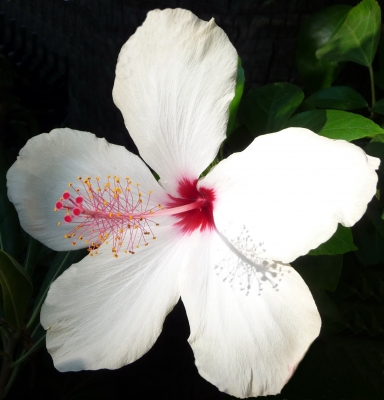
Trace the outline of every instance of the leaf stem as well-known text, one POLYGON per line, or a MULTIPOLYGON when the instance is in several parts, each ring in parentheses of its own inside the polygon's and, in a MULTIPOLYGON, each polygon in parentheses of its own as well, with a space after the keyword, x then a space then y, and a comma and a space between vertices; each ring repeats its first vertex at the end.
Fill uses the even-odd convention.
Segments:
POLYGON ((13 365, 12 360, 13 353, 19 338, 19 334, 15 334, 17 335, 12 335, 8 338, 8 342, 4 352, 10 356, 3 358, 3 362, 0 377, 0 399, 4 399, 6 395, 6 391, 5 389, 8 382, 11 376, 12 372, 13 365))
POLYGON ((376 102, 375 91, 374 77, 372 65, 369 65, 368 67, 370 76, 371 92, 371 96, 372 98, 371 103, 372 101, 371 107, 373 107, 374 106, 376 102))
POLYGON ((12 364, 12 367, 16 367, 18 366, 28 359, 32 353, 39 349, 45 338, 45 335, 43 335, 28 351, 12 364))

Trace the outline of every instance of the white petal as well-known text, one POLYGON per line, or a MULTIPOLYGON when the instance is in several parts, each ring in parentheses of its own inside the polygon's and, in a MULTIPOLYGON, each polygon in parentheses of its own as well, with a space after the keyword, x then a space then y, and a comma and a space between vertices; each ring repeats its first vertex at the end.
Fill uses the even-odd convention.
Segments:
POLYGON ((300 128, 290 128, 279 132, 260 136, 242 153, 234 154, 214 168, 199 185, 215 189, 217 199, 214 210, 214 218, 217 229, 233 242, 238 237, 250 235, 257 243, 262 245, 266 258, 285 262, 289 262, 317 247, 331 237, 340 223, 346 226, 351 226, 360 219, 376 190, 378 159, 366 155, 359 147, 341 140, 332 140, 319 136, 308 130, 300 128))
POLYGON ((229 105, 234 95, 238 59, 236 51, 222 29, 217 27, 213 19, 208 22, 202 21, 189 11, 179 9, 157 10, 150 12, 143 24, 122 48, 118 60, 113 96, 115 102, 122 112, 128 130, 139 150, 141 157, 161 176, 161 183, 169 193, 176 194, 176 183, 183 177, 192 180, 197 179, 201 173, 212 161, 217 154, 220 144, 225 138, 229 105))
POLYGON ((178 244, 172 227, 161 227, 156 241, 151 242, 148 247, 140 247, 134 255, 121 253, 116 260, 112 255, 110 246, 103 244, 99 250, 99 254, 93 257, 88 256, 79 263, 72 266, 66 271, 52 284, 41 312, 41 323, 47 331, 47 348, 53 359, 56 368, 61 371, 93 370, 102 368, 115 369, 135 361, 150 349, 160 334, 165 316, 171 311, 179 298, 178 283, 178 270, 185 248, 178 244))
POLYGON ((222 391, 241 398, 279 393, 290 377, 312 342, 319 334, 321 322, 317 309, 309 290, 299 275, 288 265, 259 259, 253 252, 240 253, 217 235, 200 241, 200 247, 194 250, 190 256, 190 263, 181 275, 180 291, 183 302, 186 308, 191 330, 189 341, 194 353, 197 367, 202 376, 222 391))
MULTIPOLYGON (((94 178, 99 175, 101 184, 105 183, 107 174, 118 176, 124 180, 127 175, 136 183, 140 183, 140 189, 144 194, 152 190, 151 201, 155 204, 162 202, 166 195, 144 163, 136 156, 128 151, 123 147, 109 144, 105 139, 100 139, 90 133, 77 131, 69 129, 56 129, 48 134, 44 133, 29 140, 16 161, 7 173, 8 198, 13 202, 18 212, 21 225, 25 231, 54 250, 73 250, 72 241, 64 239, 64 235, 73 229, 76 223, 70 224, 62 223, 58 227, 58 222, 63 220, 63 213, 54 212, 55 204, 68 188, 68 183, 72 182, 74 188, 84 189, 77 177, 81 176, 84 180, 88 175, 94 178)), ((78 241, 76 247, 88 247, 84 238, 82 242, 78 241)))

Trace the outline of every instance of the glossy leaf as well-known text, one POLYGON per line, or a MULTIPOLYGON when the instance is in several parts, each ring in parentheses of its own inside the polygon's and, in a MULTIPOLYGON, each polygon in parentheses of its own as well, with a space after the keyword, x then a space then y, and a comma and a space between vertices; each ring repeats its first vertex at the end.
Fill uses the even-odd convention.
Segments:
POLYGON ((0 146, 0 249, 15 257, 17 257, 19 244, 19 220, 15 209, 12 203, 8 200, 6 184, 6 173, 9 167, 6 162, 5 153, 1 145, 0 146))
POLYGON ((378 45, 380 35, 381 13, 380 8, 376 0, 364 0, 351 9, 342 25, 334 32, 332 36, 316 53, 317 57, 322 60, 339 62, 342 61, 351 61, 368 67, 372 64, 378 45))
POLYGON ((29 300, 32 294, 33 287, 29 278, 22 266, 8 254, 0 250, 0 283, 2 288, 4 312, 6 321, 19 331, 22 328, 25 314, 29 300))
POLYGON ((335 79, 340 69, 339 65, 336 61, 319 60, 316 56, 316 51, 324 45, 343 23, 351 7, 346 5, 336 5, 322 10, 310 16, 302 28, 298 39, 297 60, 297 64, 300 75, 307 89, 311 92, 313 92, 319 89, 329 87, 335 79))
POLYGON ((374 73, 374 81, 376 85, 382 89, 384 89, 384 70, 382 70, 374 73))
POLYGON ((384 172, 384 135, 376 135, 376 136, 372 138, 372 139, 365 148, 366 153, 372 156, 380 158, 381 161, 379 169, 383 172, 384 172))
POLYGON ((342 255, 328 256, 320 256, 312 257, 308 256, 300 257, 291 264, 300 274, 311 289, 314 288, 323 290, 334 291, 338 284, 341 274, 343 262, 343 258, 342 255))
POLYGON ((322 290, 316 289, 311 289, 312 294, 319 311, 322 321, 322 325, 321 332, 323 335, 338 332, 348 327, 349 325, 347 320, 335 302, 328 293, 322 290))
POLYGON ((376 113, 383 114, 384 116, 384 99, 380 99, 382 100, 377 101, 374 106, 370 108, 371 112, 376 113))
POLYGON ((41 286, 38 294, 36 298, 34 310, 30 320, 27 326, 30 327, 34 322, 37 316, 39 315, 41 307, 52 282, 74 263, 80 261, 88 252, 84 249, 81 250, 64 252, 58 252, 49 268, 49 269, 41 286))
POLYGON ((28 243, 26 255, 24 262, 24 267, 27 272, 31 275, 32 275, 36 264, 39 258, 41 250, 43 245, 38 241, 31 236, 29 236, 28 241, 28 243))
POLYGON ((313 256, 322 255, 334 255, 343 254, 348 252, 357 250, 357 247, 354 245, 353 240, 351 229, 343 226, 339 224, 337 230, 333 236, 326 242, 322 244, 318 248, 311 250, 308 254, 313 256))
POLYGON ((353 229, 354 235, 354 239, 358 249, 355 254, 359 260, 364 266, 368 266, 373 265, 384 263, 384 238, 368 218, 367 216, 363 216, 361 220, 357 223, 353 229))
POLYGON ((311 95, 306 99, 306 103, 312 108, 328 109, 347 110, 352 110, 361 108, 368 107, 368 104, 364 97, 352 88, 345 86, 335 86, 323 89, 316 92, 311 95))
POLYGON ((290 83, 278 83, 270 84, 249 92, 243 99, 239 113, 242 121, 253 136, 257 136, 261 134, 275 132, 281 130, 289 118, 299 106, 304 98, 302 90, 297 86, 290 83))
POLYGON ((384 134, 384 130, 378 125, 369 119, 360 115, 338 110, 311 110, 296 115, 289 120, 286 126, 290 127, 294 126, 299 127, 304 127, 312 130, 325 137, 333 139, 342 139, 347 141, 351 141, 367 137, 372 137, 378 134, 384 134))
POLYGON ((227 137, 234 131, 235 125, 236 117, 241 98, 243 93, 245 80, 244 70, 242 67, 241 59, 239 57, 238 62, 238 67, 236 84, 235 95, 229 107, 229 117, 227 129, 227 137))

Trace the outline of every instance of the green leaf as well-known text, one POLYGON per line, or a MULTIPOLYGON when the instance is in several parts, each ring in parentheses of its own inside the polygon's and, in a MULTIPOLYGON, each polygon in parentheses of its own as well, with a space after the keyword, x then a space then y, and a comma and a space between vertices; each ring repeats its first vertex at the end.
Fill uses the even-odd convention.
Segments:
POLYGON ((321 290, 315 289, 311 289, 312 294, 319 311, 322 321, 321 334, 328 334, 338 332, 348 327, 349 325, 347 320, 341 312, 339 308, 329 294, 321 290))
POLYGON ((39 258, 40 252, 42 248, 42 244, 31 236, 29 236, 28 240, 28 244, 24 265, 25 270, 31 275, 32 275, 36 264, 39 258))
POLYGON ((370 108, 370 111, 374 113, 384 114, 384 99, 380 99, 382 100, 377 101, 374 106, 370 108))
POLYGON ((323 255, 314 257, 308 256, 300 257, 292 263, 292 265, 296 271, 300 274, 310 288, 314 288, 323 290, 334 291, 338 284, 341 274, 343 262, 343 256, 339 255, 329 256, 323 255))
POLYGON ((380 71, 374 72, 374 81, 376 85, 382 89, 384 89, 384 70, 382 70, 380 71))
POLYGON ((353 240, 351 229, 343 226, 339 224, 337 230, 333 236, 326 242, 322 244, 317 248, 311 251, 307 254, 314 256, 321 255, 334 255, 343 254, 348 252, 357 250, 357 247, 354 245, 353 240))
POLYGON ((351 141, 367 137, 372 137, 378 134, 384 134, 384 130, 378 125, 369 119, 359 115, 343 111, 335 110, 312 110, 297 114, 288 121, 286 127, 304 127, 318 133, 322 136, 334 139, 342 139, 347 141, 351 141))
POLYGON ((316 56, 316 51, 324 45, 334 33, 343 23, 351 7, 346 5, 336 5, 331 7, 324 9, 310 16, 302 28, 299 35, 297 53, 297 64, 300 75, 307 89, 311 92, 313 92, 319 89, 329 87, 338 75, 340 68, 339 64, 333 61, 319 60, 316 56))
POLYGON ((257 136, 261 134, 279 131, 283 128, 286 122, 301 103, 304 98, 302 90, 297 86, 290 83, 273 83, 249 92, 243 99, 239 112, 242 121, 253 136, 257 136))
POLYGON ((383 173, 384 171, 384 135, 375 135, 365 148, 366 153, 371 156, 380 158, 381 160, 380 166, 379 168, 383 173))
POLYGON ((334 32, 332 36, 316 53, 317 57, 322 60, 339 62, 342 61, 351 61, 368 67, 372 64, 378 45, 380 35, 381 13, 378 3, 374 0, 364 0, 351 9, 342 25, 334 32))
POLYGON ((29 328, 33 325, 34 321, 39 314, 41 307, 51 285, 53 281, 57 278, 68 268, 73 264, 81 260, 87 253, 86 249, 80 249, 82 250, 63 252, 58 252, 49 268, 49 269, 40 288, 39 292, 36 298, 35 305, 31 318, 27 326, 29 328))
POLYGON ((8 168, 8 164, 7 164, 4 150, 0 144, 0 249, 15 257, 18 255, 19 241, 19 230, 20 232, 18 216, 12 203, 8 200, 6 184, 6 175, 8 168))
POLYGON ((379 264, 384 262, 384 238, 368 218, 367 216, 363 216, 361 220, 353 227, 354 239, 358 249, 355 254, 363 265, 367 266, 379 264))
POLYGON ((33 288, 30 280, 24 269, 8 254, 0 250, 0 283, 2 288, 4 312, 6 321, 19 331, 22 328, 25 314, 30 297, 31 297, 33 288))
POLYGON ((352 110, 361 108, 368 107, 368 104, 364 97, 357 92, 353 89, 349 87, 345 86, 334 86, 328 88, 322 89, 314 93, 307 98, 305 102, 313 108, 331 109, 344 110, 352 110))
POLYGON ((227 137, 234 131, 235 125, 236 117, 241 98, 243 93, 245 80, 244 70, 242 66, 241 60, 239 56, 238 61, 238 67, 236 84, 235 95, 229 107, 229 117, 227 129, 227 137))

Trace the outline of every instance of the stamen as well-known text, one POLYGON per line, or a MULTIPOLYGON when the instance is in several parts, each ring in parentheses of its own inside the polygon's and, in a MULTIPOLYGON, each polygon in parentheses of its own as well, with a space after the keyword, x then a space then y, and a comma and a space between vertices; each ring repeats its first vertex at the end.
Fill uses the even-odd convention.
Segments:
MULTIPOLYGON (((212 205, 205 195, 201 195, 196 188, 196 181, 188 183, 194 186, 193 198, 171 199, 173 203, 167 203, 167 206, 155 202, 151 199, 152 191, 145 192, 139 183, 133 183, 129 177, 122 181, 118 176, 107 175, 106 180, 102 181, 101 177, 95 177, 93 183, 91 176, 84 179, 79 175, 76 185, 68 184, 69 190, 64 191, 55 205, 55 210, 66 212, 62 219, 68 224, 72 224, 73 229, 64 235, 64 238, 72 239, 72 244, 76 245, 78 241, 82 241, 89 246, 90 255, 97 254, 96 250, 103 242, 107 245, 110 241, 112 245, 112 252, 115 258, 121 249, 125 253, 135 254, 134 249, 138 249, 141 245, 148 246, 148 235, 155 241, 156 237, 152 229, 160 224, 153 220, 157 217, 171 215, 180 217, 184 225, 186 220, 191 216, 193 220, 193 230, 197 227, 206 228, 199 221, 205 218, 205 210, 211 212, 212 205), (199 215, 198 222, 194 216, 199 215)), ((182 228, 182 232, 187 232, 188 230, 182 228)))

